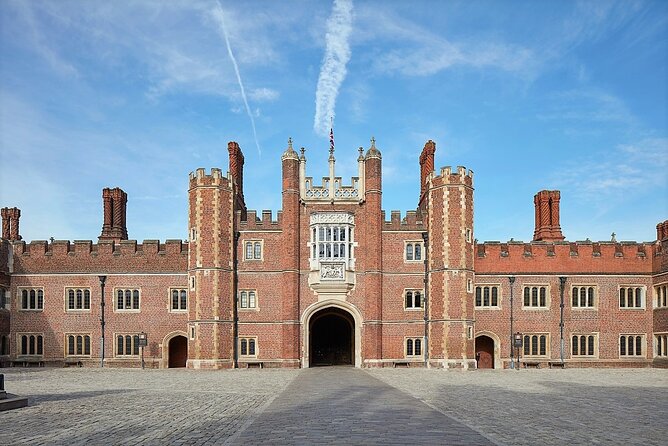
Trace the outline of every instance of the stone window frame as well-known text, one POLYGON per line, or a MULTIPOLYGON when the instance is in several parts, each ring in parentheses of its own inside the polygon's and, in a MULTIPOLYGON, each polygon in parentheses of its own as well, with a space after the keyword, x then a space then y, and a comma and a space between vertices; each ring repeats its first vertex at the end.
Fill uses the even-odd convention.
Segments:
POLYGON ((141 313, 142 295, 142 287, 122 286, 118 286, 113 288, 113 313, 141 313), (127 299, 127 296, 125 296, 125 291, 131 291, 131 307, 133 306, 134 299, 134 295, 135 291, 138 291, 138 308, 128 308, 130 309, 125 308, 125 299, 127 299), (124 308, 120 309, 118 307, 118 290, 122 290, 124 293, 124 308))
POLYGON ((501 304, 502 300, 502 287, 500 283, 480 283, 475 285, 474 290, 474 308, 477 310, 501 310, 502 308, 501 304), (489 297, 490 305, 484 305, 484 290, 485 286, 490 288, 490 293, 489 297), (493 287, 497 289, 497 305, 492 305, 492 301, 493 295, 492 291, 493 287), (477 292, 479 288, 481 291, 480 299, 481 305, 477 305, 477 292))
POLYGON ((132 359, 140 357, 139 337, 139 333, 125 332, 115 332, 113 335, 113 343, 114 357, 119 358, 128 358, 132 359), (119 353, 118 348, 118 340, 119 336, 123 336, 123 352, 119 353), (131 354, 126 354, 127 348, 127 338, 129 335, 131 338, 131 354))
POLYGON ((238 289, 237 300, 237 306, 240 311, 259 311, 259 296, 257 290, 258 289, 244 288, 242 289, 238 289), (248 303, 246 307, 242 306, 243 301, 242 297, 242 293, 247 293, 247 301, 248 303), (251 307, 250 304, 250 293, 254 293, 254 300, 255 306, 251 307))
POLYGON ((661 332, 657 333, 654 333, 653 354, 653 358, 668 358, 668 332, 661 332))
POLYGON ((190 326, 190 337, 189 335, 190 340, 195 340, 196 336, 196 325, 194 324, 190 326))
POLYGON ((465 241, 468 243, 472 243, 473 241, 472 229, 467 227, 466 229, 465 227, 465 241))
POLYGON ((551 287, 549 283, 522 283, 522 293, 521 297, 522 307, 523 310, 538 311, 549 311, 551 308, 551 287), (538 288, 538 293, 537 297, 539 306, 534 306, 532 305, 526 306, 524 297, 525 291, 527 288, 530 290, 529 301, 531 303, 533 299, 533 288, 538 288), (545 287, 546 291, 546 305, 541 307, 540 302, 540 289, 545 287))
POLYGON ((568 301, 569 299, 571 309, 575 311, 595 311, 599 309, 598 304, 600 299, 600 295, 597 283, 574 283, 569 288, 570 292, 568 296, 568 301), (589 288, 593 289, 593 306, 580 306, 579 304, 582 298, 581 291, 584 288, 586 291, 586 295, 585 297, 588 304, 589 296, 589 288), (573 291, 574 287, 578 289, 578 306, 573 305, 573 291))
POLYGON ((264 239, 245 239, 242 241, 243 253, 243 261, 255 261, 259 262, 264 261, 264 239), (252 253, 252 257, 248 257, 248 244, 251 244, 252 253), (260 249, 259 258, 256 254, 256 247, 259 242, 260 249))
POLYGON ((647 287, 644 285, 628 283, 623 284, 619 284, 617 287, 617 305, 620 310, 641 311, 645 311, 647 304, 647 287), (639 290, 641 291, 640 300, 641 305, 636 307, 635 303, 638 299, 634 297, 634 306, 628 306, 629 297, 628 292, 629 288, 630 289, 634 290, 634 295, 639 290), (625 294, 626 306, 621 306, 622 296, 621 292, 623 288, 625 290, 625 294))
POLYGON ((631 359, 646 358, 647 338, 646 333, 620 333, 618 337, 617 346, 618 351, 619 359, 631 359), (629 354, 629 337, 633 337, 634 354, 629 354), (640 354, 635 353, 637 349, 638 344, 637 339, 639 336, 641 340, 640 345, 640 354), (625 346, 626 347, 622 348, 622 337, 626 338, 625 339, 625 346), (623 355, 622 350, 624 350, 624 354, 623 355))
POLYGON ((653 300, 654 304, 654 308, 664 308, 668 307, 668 282, 663 282, 653 286, 654 294, 654 298, 653 300))
POLYGON ((92 305, 92 291, 91 287, 83 286, 64 286, 64 308, 65 312, 70 313, 90 313, 92 305), (82 291, 82 308, 76 308, 76 298, 77 300, 76 291, 82 291), (69 292, 70 290, 74 291, 74 304, 75 308, 69 308, 69 292), (88 301, 89 305, 88 308, 85 308, 85 291, 88 291, 89 295, 89 299, 88 301))
POLYGON ((44 339, 45 337, 43 332, 17 332, 16 335, 16 346, 17 358, 24 357, 44 357, 45 345, 44 339), (23 353, 22 344, 23 338, 24 336, 28 337, 27 344, 28 351, 30 351, 30 341, 29 336, 35 336, 35 342, 34 347, 35 353, 23 353), (42 339, 42 353, 37 353, 39 349, 39 337, 43 338, 42 339))
POLYGON ((28 287, 22 286, 17 288, 17 307, 19 311, 28 312, 43 312, 45 303, 45 294, 43 286, 34 287, 28 287), (35 308, 30 308, 30 291, 35 291, 35 308), (27 291, 27 304, 28 308, 24 308, 23 303, 23 291, 27 291), (42 295, 41 298, 41 308, 39 305, 40 299, 39 295, 40 291, 42 295))
POLYGON ((404 240, 403 259, 404 263, 423 263, 426 257, 425 254, 424 240, 404 240), (420 247, 421 259, 415 259, 415 249, 416 245, 420 247), (413 259, 408 259, 408 246, 411 245, 412 255, 413 259))
POLYGON ((404 288, 402 293, 403 299, 404 311, 419 311, 424 310, 425 302, 425 295, 424 288, 404 288), (420 296, 420 301, 421 305, 419 307, 415 306, 407 306, 407 292, 413 292, 412 299, 413 305, 415 302, 415 292, 419 292, 421 297, 420 296))
POLYGON ((403 342, 404 358, 412 359, 413 358, 424 358, 424 352, 425 348, 424 341, 424 336, 405 336, 403 342), (415 349, 416 341, 419 341, 420 349, 420 354, 415 354, 415 349), (409 341, 411 341, 412 354, 409 354, 409 341))
POLYGON ((92 356, 93 345, 92 344, 93 339, 91 333, 74 332, 72 333, 68 332, 63 334, 64 340, 63 349, 64 353, 64 357, 81 357, 88 358, 92 356), (77 346, 77 341, 76 337, 82 336, 82 354, 76 354, 77 346), (69 344, 69 340, 70 336, 74 338, 74 347, 75 353, 70 353, 69 344), (88 336, 89 340, 89 344, 88 345, 89 349, 89 353, 85 355, 85 337, 88 336))
POLYGON ((600 337, 598 332, 575 332, 571 333, 570 340, 570 354, 572 359, 578 359, 599 358, 599 341, 600 337), (590 335, 594 337, 593 342, 593 354, 584 354, 580 353, 582 344, 581 337, 586 337, 586 347, 587 353, 589 350, 589 339, 590 335), (576 336, 578 340, 578 353, 574 355, 573 343, 576 336))
POLYGON ((259 356, 258 337, 256 336, 240 336, 238 342, 238 346, 239 358, 256 358, 259 356), (254 349, 254 354, 248 354, 248 349, 250 345, 250 341, 253 341, 254 349), (247 353, 245 354, 242 353, 244 340, 247 344, 247 353))
MULTIPOLYGON (((186 287, 178 286, 173 286, 168 288, 168 303, 167 301, 168 308, 169 313, 187 313, 189 301, 188 290, 186 287), (178 292, 178 304, 179 308, 175 309, 173 306, 173 294, 174 290, 178 292), (186 293, 186 303, 185 308, 180 308, 182 303, 181 299, 181 295, 182 291, 186 293)), ((140 305, 141 303, 141 297, 140 299, 140 305)))
POLYGON ((536 332, 534 333, 523 333, 523 357, 530 358, 551 358, 551 334, 547 332, 536 332), (541 339, 544 335, 545 339, 545 353, 543 354, 540 353, 541 339), (537 337, 537 345, 536 347, 537 353, 533 355, 533 345, 532 341, 534 336, 537 337), (527 351, 527 345, 526 338, 529 337, 528 354, 527 351))

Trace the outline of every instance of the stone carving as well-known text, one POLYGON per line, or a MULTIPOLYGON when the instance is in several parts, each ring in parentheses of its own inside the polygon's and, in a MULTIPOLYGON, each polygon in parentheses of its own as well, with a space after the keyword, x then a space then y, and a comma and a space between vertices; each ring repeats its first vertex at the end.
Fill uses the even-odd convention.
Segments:
POLYGON ((310 219, 310 225, 317 224, 354 224, 354 215, 347 213, 338 212, 336 213, 315 213, 311 214, 310 219))
POLYGON ((323 280, 344 280, 344 263, 338 263, 336 264, 320 264, 320 278, 323 280))

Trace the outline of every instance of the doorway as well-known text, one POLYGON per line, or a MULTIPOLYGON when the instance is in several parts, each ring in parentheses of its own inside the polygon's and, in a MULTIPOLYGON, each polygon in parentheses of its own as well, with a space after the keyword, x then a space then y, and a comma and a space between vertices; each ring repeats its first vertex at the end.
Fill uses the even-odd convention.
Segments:
POLYGON ((347 365, 353 365, 355 348, 354 343, 354 320, 351 314, 339 308, 325 308, 312 316, 309 323, 309 331, 310 335, 309 346, 310 366, 347 365))
POLYGON ((185 336, 178 335, 173 337, 169 342, 168 353, 168 368, 177 368, 186 367, 187 357, 188 341, 185 336))
POLYGON ((490 337, 483 335, 476 337, 475 344, 475 349, 478 369, 494 369, 494 340, 490 337))

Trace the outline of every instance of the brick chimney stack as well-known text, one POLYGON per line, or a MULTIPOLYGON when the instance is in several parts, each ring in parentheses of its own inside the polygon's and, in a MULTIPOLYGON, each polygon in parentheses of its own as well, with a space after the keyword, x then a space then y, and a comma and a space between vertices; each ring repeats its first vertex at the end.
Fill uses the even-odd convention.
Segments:
POLYGON ((103 188, 103 194, 104 216, 102 232, 98 238, 101 240, 110 240, 119 241, 128 239, 126 220, 127 194, 122 189, 118 188, 103 188))
POLYGON ((242 215, 242 220, 246 220, 246 208, 243 190, 243 178, 244 156, 237 142, 232 141, 228 143, 229 161, 229 171, 236 186, 234 202, 235 206, 234 212, 241 211, 242 215))
POLYGON ((660 241, 667 241, 668 239, 668 220, 664 221, 664 222, 657 224, 656 228, 657 230, 657 240, 660 241))
POLYGON ((22 240, 19 232, 19 221, 21 213, 19 208, 14 207, 14 208, 1 208, 2 226, 2 238, 8 240, 13 241, 22 240))
POLYGON ((426 142, 419 159, 420 165, 420 203, 426 191, 426 181, 427 177, 430 173, 434 171, 434 158, 436 147, 435 143, 431 140, 426 142))
POLYGON ((535 224, 534 241, 559 241, 564 240, 560 225, 559 207, 560 197, 560 192, 557 190, 552 191, 544 190, 539 192, 534 196, 535 212, 535 224))

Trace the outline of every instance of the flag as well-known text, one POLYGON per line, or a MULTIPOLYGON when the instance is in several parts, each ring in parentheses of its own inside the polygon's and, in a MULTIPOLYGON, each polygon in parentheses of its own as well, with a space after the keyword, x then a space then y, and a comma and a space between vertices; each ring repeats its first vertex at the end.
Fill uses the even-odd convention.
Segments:
POLYGON ((333 128, 330 128, 330 136, 329 134, 330 140, 330 152, 333 153, 334 151, 334 141, 333 128))

